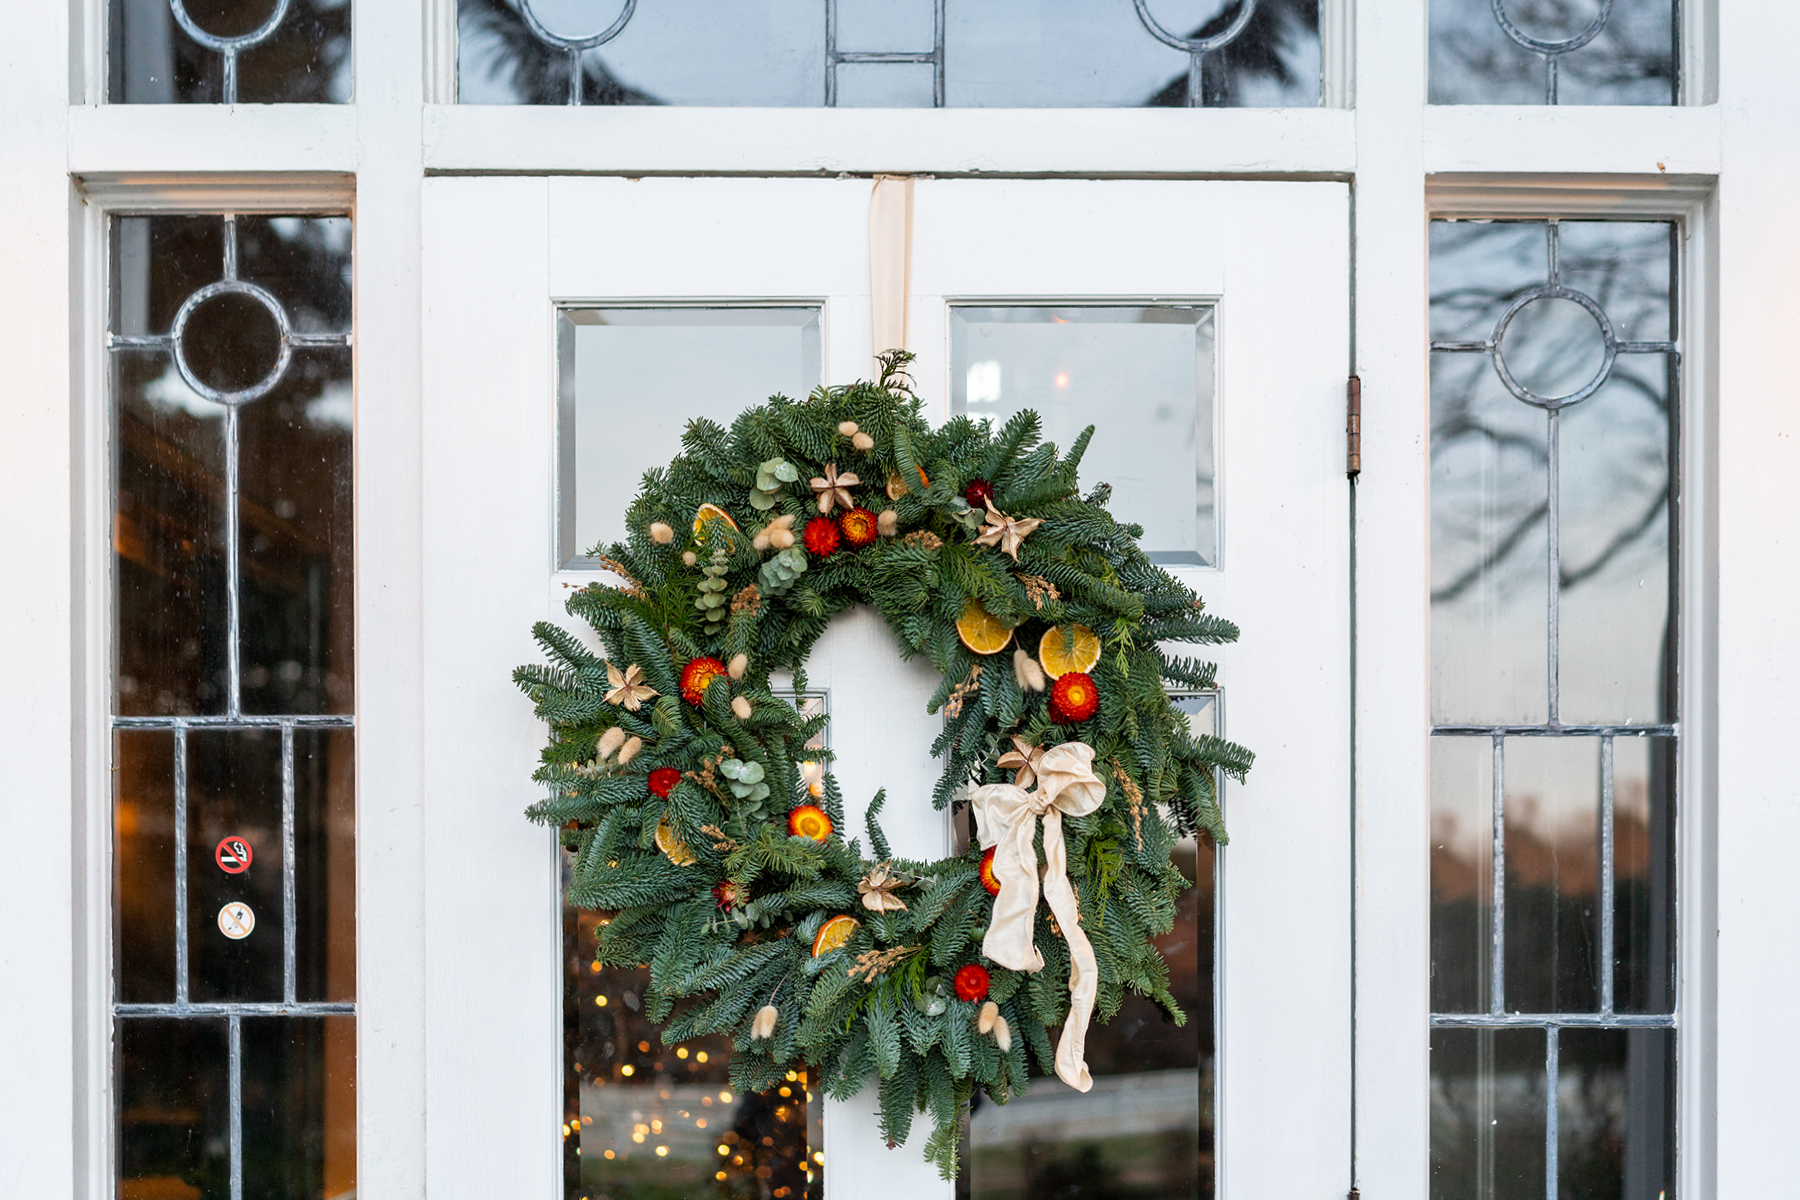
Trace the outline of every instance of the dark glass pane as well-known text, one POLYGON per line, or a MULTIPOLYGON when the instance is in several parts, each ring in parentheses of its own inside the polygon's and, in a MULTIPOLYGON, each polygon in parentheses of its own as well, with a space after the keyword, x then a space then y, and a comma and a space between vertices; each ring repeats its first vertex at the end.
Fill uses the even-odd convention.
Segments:
POLYGON ((1599 1009, 1600 744, 1597 738, 1508 738, 1505 744, 1505 1006, 1508 1011, 1534 1013, 1591 1012, 1599 1009))
POLYGON ((279 730, 191 731, 187 736, 190 989, 194 1001, 278 1001, 283 999, 283 937, 282 750, 279 730), (245 842, 251 852, 249 869, 228 873, 217 859, 219 844, 227 838, 245 842), (222 920, 222 914, 229 905, 248 906, 254 924, 234 918, 222 920), (228 936, 247 924, 252 924, 247 937, 228 936))
POLYGON ((230 1200, 229 1162, 230 1124, 228 1031, 225 1019, 130 1019, 117 1021, 115 1085, 118 1105, 117 1172, 121 1200, 131 1196, 181 1198, 185 1200, 230 1200))
MULTIPOLYGON (((1175 106, 1315 106, 1321 101, 1318 0, 1262 0, 1229 44, 1205 56, 1202 94, 1189 95, 1189 55, 1153 37, 1128 0, 948 0, 943 45, 946 106, 1024 108, 1175 106)), ((827 103, 826 29, 828 4, 835 6, 839 52, 932 54, 934 35, 930 0, 877 4, 861 0, 750 0, 722 8, 699 0, 669 0, 639 8, 612 41, 580 55, 577 91, 583 104, 815 106, 827 103)), ((459 99, 466 104, 566 104, 570 93, 570 61, 562 49, 535 34, 516 0, 459 0, 459 99)), ((835 104, 927 107, 935 103, 933 63, 849 63, 837 67, 835 104)), ((1153 0, 1151 14, 1171 36, 1188 39, 1219 36, 1234 25, 1239 6, 1231 0, 1153 0)), ((530 8, 554 36, 575 37, 601 32, 621 9, 580 0, 531 0, 530 8)))
POLYGON ((174 737, 168 730, 115 732, 114 737, 114 975, 116 1000, 127 1003, 169 1003, 175 1000, 175 920, 174 737))
POLYGON ((1545 1183, 1546 1035, 1542 1029, 1437 1029, 1431 1033, 1431 1074, 1430 1195, 1433 1200, 1543 1200, 1545 1183))
POLYGON ((1559 1036, 1558 1091, 1558 1200, 1672 1200, 1675 1195, 1673 1126, 1675 1074, 1674 1031, 1655 1029, 1563 1029, 1559 1036))
POLYGON ((301 333, 348 332, 351 326, 352 226, 350 217, 245 216, 235 218, 240 274, 270 292, 285 307, 294 330, 301 333))
POLYGON ((111 332, 124 335, 165 334, 171 330, 177 311, 192 293, 223 275, 225 225, 217 215, 172 215, 149 217, 117 217, 113 219, 112 256, 111 332))
POLYGON ((1545 54, 1507 34, 1489 0, 1431 0, 1429 102, 1439 104, 1483 104, 1668 105, 1677 102, 1676 6, 1672 0, 1617 0, 1609 6, 1598 0, 1504 0, 1503 11, 1524 38, 1553 45, 1579 39, 1604 15, 1600 30, 1581 46, 1556 55, 1553 91, 1545 54))
POLYGON ((347 713, 353 709, 353 560, 351 352, 346 348, 309 348, 296 353, 281 384, 264 397, 240 408, 240 519, 242 588, 241 641, 243 707, 251 713, 347 713))
MULTIPOLYGON (((1027 1093, 1000 1107, 976 1096, 965 1129, 957 1200, 1010 1200, 1040 1197, 1129 1197, 1144 1200, 1207 1200, 1215 1194, 1216 934, 1216 856, 1205 840, 1183 839, 1173 844, 1171 859, 1192 886, 1179 895, 1173 929, 1155 941, 1169 967, 1170 990, 1189 1019, 1177 1026, 1150 1000, 1126 994, 1114 1019, 1090 1025, 1085 1054, 1095 1085, 1087 1094, 1074 1093, 1053 1079, 1035 1080, 1027 1093)), ((1195 734, 1219 735, 1217 696, 1209 694, 1172 695, 1195 734)), ((1167 836, 1160 821, 1146 836, 1167 836)))
MULTIPOLYGON (((263 38, 238 53, 235 96, 227 96, 225 54, 188 31, 173 16, 169 0, 109 0, 109 101, 113 103, 217 103, 229 100, 246 103, 344 103, 351 94, 351 0, 289 0, 284 18, 263 38)), ((276 10, 275 0, 184 0, 184 8, 203 35, 222 40, 248 36, 262 29, 276 10)))
POLYGON ((1671 739, 1619 738, 1614 743, 1615 917, 1615 1009, 1627 1013, 1666 1013, 1674 1011, 1675 862, 1674 789, 1677 744, 1671 739))
POLYGON ((1212 307, 1191 305, 1023 306, 951 308, 951 412, 1001 423, 1024 408, 1041 414, 1043 438, 1067 449, 1086 427, 1104 421, 1083 462, 1087 477, 1113 486, 1111 509, 1120 519, 1144 526, 1143 547, 1155 562, 1195 565, 1216 564, 1214 441, 1215 326, 1212 307))
POLYGON ((294 736, 296 907, 296 997, 302 1001, 353 1001, 356 984, 354 733, 348 729, 296 729, 294 736))
POLYGON ((1492 744, 1490 739, 1439 737, 1431 741, 1431 1011, 1443 1013, 1487 1012, 1491 1007, 1492 967, 1492 744))
POLYGON ((115 711, 123 715, 216 714, 225 710, 228 692, 226 658, 227 635, 224 488, 223 409, 200 398, 183 384, 165 355, 132 351, 113 354, 115 508, 113 522, 115 585, 115 711))
POLYGON ((271 1200, 326 1200, 353 1195, 356 1183, 355 1128, 356 1043, 353 1017, 285 1017, 242 1019, 243 1194, 271 1200))
MULTIPOLYGON (((660 1028, 643 1015, 649 970, 599 970, 594 958, 601 913, 563 906, 564 983, 564 1195, 569 1200, 605 1196, 613 1200, 802 1200, 822 1177, 821 1101, 808 1090, 805 1074, 797 1071, 770 1093, 739 1094, 729 1084, 731 1039, 705 1035, 671 1047, 660 1042, 660 1028)), ((564 852, 565 881, 572 856, 564 852)))

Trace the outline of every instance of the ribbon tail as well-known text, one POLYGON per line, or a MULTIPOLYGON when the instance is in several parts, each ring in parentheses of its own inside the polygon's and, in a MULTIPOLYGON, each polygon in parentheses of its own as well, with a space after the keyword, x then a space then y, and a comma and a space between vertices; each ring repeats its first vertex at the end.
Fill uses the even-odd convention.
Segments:
POLYGON ((1061 829, 1060 813, 1052 808, 1044 817, 1044 843, 1047 862, 1043 896, 1059 924, 1070 954, 1072 968, 1070 982, 1070 1008, 1055 1054, 1055 1072, 1067 1085, 1082 1093, 1090 1090, 1093 1082, 1085 1061, 1085 1037, 1096 999, 1098 975, 1097 963, 1090 940, 1080 926, 1077 899, 1066 873, 1066 851, 1061 829))

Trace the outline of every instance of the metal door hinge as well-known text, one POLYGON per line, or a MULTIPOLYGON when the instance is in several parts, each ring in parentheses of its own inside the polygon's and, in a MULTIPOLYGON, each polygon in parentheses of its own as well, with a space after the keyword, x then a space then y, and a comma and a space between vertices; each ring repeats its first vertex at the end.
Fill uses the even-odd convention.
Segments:
MULTIPOLYGON (((1347 475, 1353 479, 1360 474, 1361 429, 1361 385, 1359 376, 1351 375, 1347 382, 1347 475)), ((1349 1200, 1358 1200, 1353 1194, 1349 1200)))
MULTIPOLYGON (((1360 1200, 1360 1189, 1353 1187, 1347 1192, 1347 1200, 1360 1200)), ((1354 376, 1351 382, 1355 382, 1354 376)))

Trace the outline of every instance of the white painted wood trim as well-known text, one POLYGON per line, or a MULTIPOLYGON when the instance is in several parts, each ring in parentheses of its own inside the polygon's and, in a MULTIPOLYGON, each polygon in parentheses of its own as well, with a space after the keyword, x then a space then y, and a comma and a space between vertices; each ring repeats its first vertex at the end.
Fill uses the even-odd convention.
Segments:
POLYGON ((434 173, 773 174, 898 173, 1038 173, 1060 175, 1346 175, 1355 168, 1352 114, 1340 109, 1268 109, 894 110, 430 105, 425 110, 426 167, 434 173))
MULTIPOLYGON (((77 175, 108 172, 232 173, 284 171, 354 172, 363 160, 363 122, 378 119, 374 104, 356 105, 312 104, 300 105, 78 105, 68 109, 67 169, 77 175)), ((358 35, 382 24, 378 13, 358 11, 358 35)), ((384 58, 380 64, 388 74, 403 60, 397 55, 392 65, 384 58)), ((417 28, 409 28, 411 42, 417 43, 417 28)))

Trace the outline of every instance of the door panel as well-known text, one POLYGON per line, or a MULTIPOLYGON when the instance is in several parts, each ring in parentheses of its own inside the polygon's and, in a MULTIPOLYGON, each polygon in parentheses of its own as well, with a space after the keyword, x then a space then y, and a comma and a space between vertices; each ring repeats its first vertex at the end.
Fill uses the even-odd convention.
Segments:
MULTIPOLYGON (((1348 298, 1347 188, 1335 183, 933 180, 916 184, 909 330, 918 388, 936 420, 948 413, 949 307, 954 303, 1165 302, 1214 305, 1217 567, 1173 567, 1244 634, 1217 654, 1229 735, 1259 753, 1250 782, 1225 793, 1233 844, 1220 855, 1218 1128, 1221 1189, 1233 1196, 1334 1194, 1348 1187, 1350 996, 1347 490, 1342 471, 1348 298)), ((867 180, 435 179, 425 183, 426 576, 433 602, 427 627, 428 959, 432 1179, 447 1196, 558 1195, 561 1100, 557 862, 550 837, 521 820, 541 732, 508 680, 512 666, 534 659, 530 622, 561 615, 566 588, 589 577, 556 572, 556 306, 581 303, 801 301, 823 305, 824 379, 839 384, 871 371, 867 180)), ((899 661, 870 615, 841 617, 814 658, 812 685, 829 689, 854 834, 874 786, 890 787, 887 831, 914 854, 942 854, 948 829, 921 796, 931 765, 892 762, 894 737, 925 742, 935 721, 919 711, 933 680, 899 661), (903 681, 903 733, 881 722, 903 681)), ((826 1112, 825 1159, 830 1200, 865 1194, 874 1175, 909 1195, 949 1195, 908 1149, 889 1153, 851 1111, 826 1112)), ((1099 437, 1130 437, 1098 411, 1099 437)), ((867 1118, 873 1090, 852 1105, 867 1118)))

